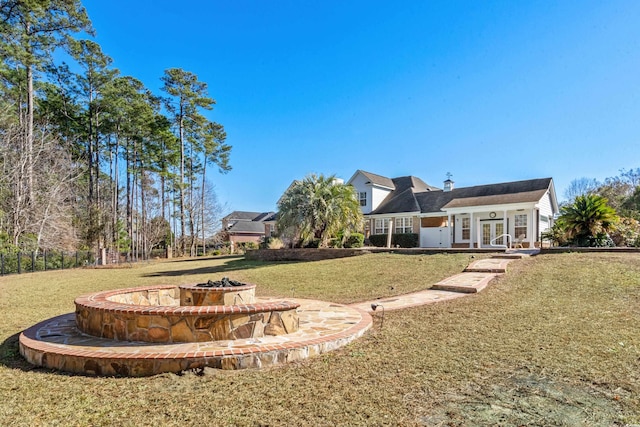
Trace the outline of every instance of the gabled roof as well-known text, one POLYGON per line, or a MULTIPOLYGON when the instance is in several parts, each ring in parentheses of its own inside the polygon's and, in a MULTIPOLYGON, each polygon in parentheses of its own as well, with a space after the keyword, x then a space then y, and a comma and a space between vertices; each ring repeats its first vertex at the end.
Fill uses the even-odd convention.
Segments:
POLYGON ((550 187, 552 183, 552 178, 543 178, 541 179, 535 179, 469 187, 460 188, 450 191, 451 197, 450 201, 440 208, 454 208, 490 205, 531 202, 535 202, 539 201, 550 187))
POLYGON ((444 209, 453 208, 493 205, 507 204, 529 202, 537 202, 543 197, 547 190, 538 190, 512 194, 505 194, 482 196, 475 197, 457 198, 452 200, 443 207, 444 209))
POLYGON ((407 191, 393 191, 372 214, 388 214, 406 212, 434 213, 441 212, 445 209, 490 205, 534 202, 538 202, 553 185, 551 178, 536 179, 478 186, 458 188, 447 192, 441 190, 407 191))
POLYGON ((234 211, 224 217, 223 220, 232 220, 249 221, 253 221, 257 218, 266 213, 258 212, 238 211, 234 211))
POLYGON ((271 212, 270 215, 267 216, 263 219, 261 220, 264 222, 272 221, 276 221, 277 219, 277 213, 273 212, 271 212))
POLYGON ((265 233, 264 222, 275 217, 275 212, 258 212, 234 211, 223 218, 223 225, 226 221, 234 223, 226 229, 230 233, 256 233, 263 234, 265 233))
POLYGON ((392 181, 394 183, 396 191, 403 191, 408 188, 412 188, 414 192, 431 191, 436 191, 441 189, 429 185, 419 178, 414 176, 405 176, 403 177, 393 178, 392 181))
POLYGON ((265 226, 263 222, 259 221, 238 221, 226 231, 230 233, 254 233, 265 234, 265 226))
POLYGON ((399 192, 397 190, 391 193, 381 204, 379 208, 372 212, 372 214, 404 212, 420 212, 420 207, 414 194, 411 188, 407 188, 403 191, 399 192))
POLYGON ((393 181, 389 178, 379 175, 364 171, 359 170, 353 175, 361 174, 367 178, 371 184, 391 189, 395 189, 395 185, 393 181))

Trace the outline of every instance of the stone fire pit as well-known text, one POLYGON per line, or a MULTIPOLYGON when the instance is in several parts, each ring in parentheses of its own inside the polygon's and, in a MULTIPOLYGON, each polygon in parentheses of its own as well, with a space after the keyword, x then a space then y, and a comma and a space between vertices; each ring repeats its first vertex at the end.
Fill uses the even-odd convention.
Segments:
POLYGON ((321 301, 298 299, 291 301, 255 297, 255 286, 224 279, 219 283, 210 281, 203 284, 149 286, 100 292, 78 297, 75 301, 76 312, 50 319, 25 330, 20 337, 20 352, 26 360, 35 365, 71 372, 93 375, 141 376, 209 367, 224 369, 258 368, 301 359, 328 351, 346 344, 364 333, 372 325, 369 314, 356 308, 321 301))

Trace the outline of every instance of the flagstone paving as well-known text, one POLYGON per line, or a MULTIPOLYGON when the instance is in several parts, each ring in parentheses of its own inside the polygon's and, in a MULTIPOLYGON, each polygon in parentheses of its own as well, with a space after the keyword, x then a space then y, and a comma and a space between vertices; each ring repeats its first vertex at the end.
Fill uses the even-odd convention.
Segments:
MULTIPOLYGON (((464 272, 440 281, 427 290, 347 305, 336 304, 322 301, 291 298, 292 302, 300 304, 298 312, 300 322, 298 331, 290 334, 244 339, 197 342, 161 343, 119 341, 86 335, 77 329, 74 312, 41 322, 24 331, 20 337, 20 352, 31 364, 80 374, 99 375, 146 376, 164 372, 177 372, 208 367, 223 369, 259 368, 299 360, 336 349, 363 335, 372 325, 371 311, 381 306, 384 311, 393 310, 450 300, 481 291, 496 277, 505 272, 507 264, 528 255, 531 251, 495 255, 493 258, 474 260, 464 272)), ((257 302, 275 302, 275 298, 259 298, 257 302)))
MULTIPOLYGON (((300 323, 298 331, 290 334, 244 339, 181 343, 156 343, 112 340, 83 334, 76 326, 74 312, 41 322, 24 331, 20 337, 20 353, 32 364, 65 371, 93 375, 147 376, 163 372, 177 372, 208 367, 227 369, 259 368, 299 360, 336 349, 363 335, 373 322, 369 314, 356 308, 328 302, 294 298, 293 302, 301 304, 298 310, 300 323)), ((275 302, 276 298, 257 298, 258 302, 275 302)))
POLYGON ((429 289, 408 294, 362 302, 350 305, 363 310, 373 311, 373 306, 381 305, 385 310, 394 310, 449 300, 461 297, 467 294, 480 292, 496 277, 506 272, 507 265, 513 261, 537 254, 539 250, 518 250, 493 255, 489 258, 472 261, 464 272, 445 279, 435 284, 429 289))

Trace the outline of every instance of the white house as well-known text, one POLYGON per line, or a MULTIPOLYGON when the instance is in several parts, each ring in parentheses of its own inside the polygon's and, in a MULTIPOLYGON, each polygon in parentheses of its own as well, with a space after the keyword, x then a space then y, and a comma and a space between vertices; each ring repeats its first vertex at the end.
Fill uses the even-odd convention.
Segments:
POLYGON ((497 245, 516 245, 524 247, 540 246, 541 234, 552 226, 554 215, 559 211, 552 178, 545 178, 459 188, 454 188, 454 182, 448 179, 444 182, 444 189, 430 186, 419 178, 411 176, 389 178, 359 170, 347 181, 356 189, 362 211, 367 221, 366 230, 367 235, 397 233, 418 233, 420 247, 469 248, 497 245))

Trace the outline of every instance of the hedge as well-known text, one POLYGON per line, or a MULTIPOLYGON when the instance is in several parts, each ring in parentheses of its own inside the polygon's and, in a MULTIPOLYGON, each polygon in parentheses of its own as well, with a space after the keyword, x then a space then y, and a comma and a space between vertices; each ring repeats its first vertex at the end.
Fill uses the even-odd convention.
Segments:
MULTIPOLYGON (((391 244, 393 248, 397 246, 405 248, 419 247, 419 235, 416 233, 404 233, 400 234, 392 234, 392 240, 391 244)), ((386 247, 387 241, 387 234, 375 234, 369 236, 369 240, 372 245, 378 247, 386 247)))

